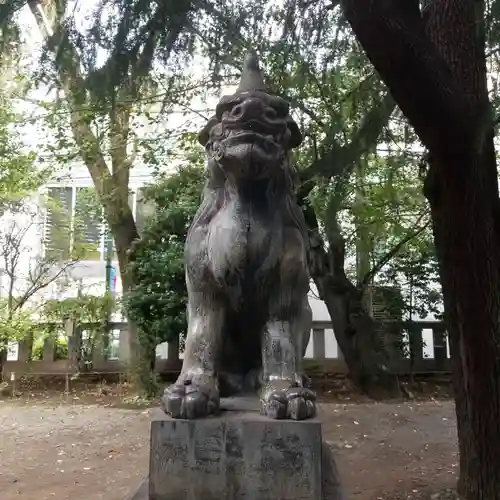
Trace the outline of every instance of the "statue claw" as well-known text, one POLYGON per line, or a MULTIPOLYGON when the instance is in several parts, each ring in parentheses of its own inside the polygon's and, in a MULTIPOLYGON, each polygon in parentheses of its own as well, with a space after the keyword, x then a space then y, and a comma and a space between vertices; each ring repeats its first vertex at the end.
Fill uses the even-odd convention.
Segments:
POLYGON ((192 419, 203 418, 218 412, 219 408, 219 394, 216 386, 215 381, 206 380, 198 382, 190 379, 186 379, 171 386, 166 389, 161 399, 162 409, 174 419, 192 419))
POLYGON ((315 394, 310 389, 297 385, 297 381, 293 382, 281 380, 274 380, 267 383, 262 392, 261 397, 261 414, 273 419, 281 419, 304 420, 314 417, 316 414, 315 394))

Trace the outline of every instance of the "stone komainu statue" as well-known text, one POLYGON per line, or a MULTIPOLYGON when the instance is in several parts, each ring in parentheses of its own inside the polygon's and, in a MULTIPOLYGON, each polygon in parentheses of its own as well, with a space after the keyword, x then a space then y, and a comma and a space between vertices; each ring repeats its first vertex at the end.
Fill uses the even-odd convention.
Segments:
POLYGON ((165 390, 162 400, 163 409, 174 418, 199 418, 218 412, 220 397, 260 388, 261 413, 273 418, 307 419, 315 415, 315 395, 305 384, 301 364, 309 339, 312 317, 307 297, 309 285, 307 232, 304 219, 293 194, 291 150, 301 143, 302 137, 297 125, 289 114, 289 103, 266 90, 256 56, 252 54, 247 57, 240 84, 235 94, 223 97, 217 106, 216 113, 199 135, 200 142, 205 146, 208 158, 208 178, 202 203, 188 232, 185 250, 186 274, 188 294, 188 329, 183 367, 177 382, 165 390))

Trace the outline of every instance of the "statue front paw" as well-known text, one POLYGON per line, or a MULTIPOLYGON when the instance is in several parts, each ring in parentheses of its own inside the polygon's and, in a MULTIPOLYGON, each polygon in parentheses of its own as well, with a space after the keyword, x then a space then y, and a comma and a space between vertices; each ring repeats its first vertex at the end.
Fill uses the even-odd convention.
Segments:
POLYGON ((316 396, 314 392, 307 388, 286 380, 278 380, 270 380, 263 388, 260 399, 261 405, 261 414, 262 414, 274 419, 283 419, 302 420, 311 418, 316 415, 316 396))
POLYGON ((194 419, 203 418, 218 412, 220 404, 219 392, 215 381, 210 378, 203 380, 196 380, 187 377, 183 380, 179 380, 173 385, 166 389, 161 399, 161 404, 164 411, 175 419, 194 419))

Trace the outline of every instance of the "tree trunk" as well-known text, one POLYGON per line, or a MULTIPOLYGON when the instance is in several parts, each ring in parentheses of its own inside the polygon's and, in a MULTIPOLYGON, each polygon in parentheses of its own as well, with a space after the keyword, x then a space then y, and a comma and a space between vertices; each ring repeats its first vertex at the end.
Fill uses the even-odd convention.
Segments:
POLYGON ((3 382, 3 374, 4 376, 3 370, 6 360, 7 362, 8 348, 8 344, 5 342, 1 342, 0 345, 0 382, 3 382))
POLYGON ((425 184, 425 193, 431 205, 435 242, 439 263, 445 310, 453 363, 455 396, 460 457, 459 491, 466 500, 500 500, 500 344, 498 339, 500 323, 500 264, 498 224, 499 206, 496 159, 493 141, 494 136, 487 90, 484 39, 484 3, 480 1, 452 0, 432 0, 424 10, 422 20, 418 12, 418 3, 408 7, 389 1, 373 1, 368 9, 362 0, 344 0, 344 10, 358 38, 386 82, 399 105, 428 149, 430 169, 425 184))
MULTIPOLYGON (((352 212, 354 216, 354 222, 356 230, 356 265, 357 283, 362 284, 366 276, 368 276, 371 270, 371 258, 373 254, 373 241, 370 232, 370 228, 360 220, 359 211, 363 209, 366 204, 366 200, 364 188, 365 182, 365 171, 367 164, 366 157, 360 159, 355 168, 356 187, 355 190, 355 199, 352 208, 352 212)), ((366 311, 370 317, 373 317, 373 295, 372 280, 370 280, 364 288, 363 301, 366 311)))
POLYGON ((428 195, 431 206, 435 243, 440 266, 440 272, 445 308, 445 318, 450 336, 450 345, 454 374, 454 384, 460 456, 460 492, 469 500, 500 499, 500 351, 498 343, 500 306, 499 301, 500 284, 495 209, 497 201, 480 194, 489 188, 485 183, 488 176, 487 171, 496 165, 479 154, 477 158, 434 159, 431 167, 441 179, 435 181, 443 185, 444 180, 438 172, 448 168, 470 169, 473 180, 456 182, 461 185, 439 190, 439 194, 430 190, 428 195))
POLYGON ((359 388, 372 397, 394 396, 399 393, 398 377, 391 372, 389 355, 383 343, 378 323, 366 312, 363 293, 350 282, 344 271, 344 257, 345 243, 336 222, 331 221, 330 238, 328 252, 318 231, 318 223, 312 207, 308 207, 304 212, 311 234, 311 247, 310 270, 320 297, 324 302, 330 315, 335 336, 349 371, 350 377, 359 388))
MULTIPOLYGON (((431 206, 435 242, 440 266, 440 272, 454 373, 454 384, 460 457, 460 472, 459 491, 467 500, 500 499, 500 346, 498 340, 500 329, 500 270, 498 222, 499 209, 497 173, 493 126, 488 122, 482 131, 471 130, 470 140, 461 147, 456 145, 455 154, 429 154, 430 169, 425 192, 431 206)), ((447 3, 438 2, 427 9, 427 31, 472 100, 476 101, 478 113, 489 106, 486 76, 485 50, 480 27, 483 19, 477 18, 472 4, 468 7, 463 5, 447 16, 436 10, 445 8, 447 3), (454 42, 468 48, 458 58, 454 42), (453 37, 446 34, 453 25, 459 28, 453 37)))

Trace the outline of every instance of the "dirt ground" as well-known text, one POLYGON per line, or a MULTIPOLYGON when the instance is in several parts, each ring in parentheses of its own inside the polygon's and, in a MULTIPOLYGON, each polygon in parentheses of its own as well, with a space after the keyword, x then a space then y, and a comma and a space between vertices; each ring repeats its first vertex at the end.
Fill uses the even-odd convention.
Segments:
MULTIPOLYGON (((68 499, 125 500, 147 472, 150 409, 125 409, 114 406, 114 402, 103 396, 91 404, 81 398, 48 397, 25 400, 0 400, 0 496, 2 500, 64 500, 68 499)), ((321 403, 320 414, 324 423, 324 437, 334 449, 345 486, 351 500, 395 500, 444 498, 437 493, 454 486, 458 473, 454 410, 451 401, 427 401, 396 403, 321 403)))

